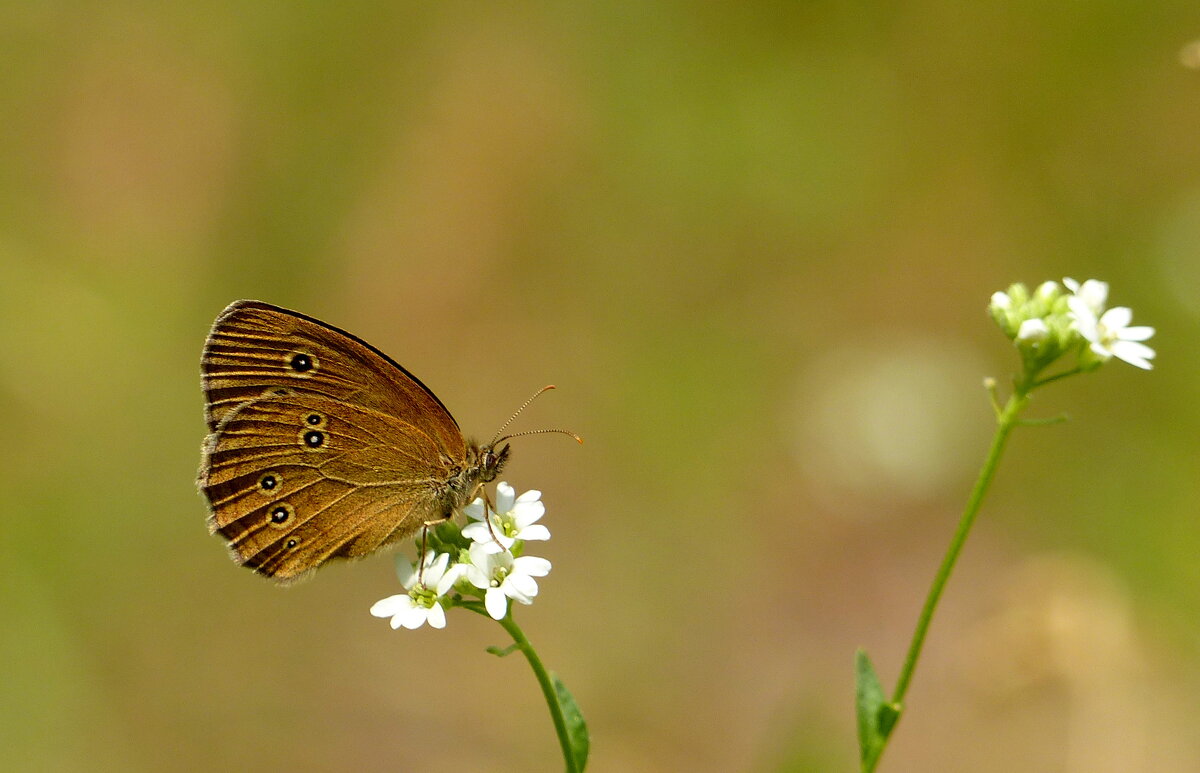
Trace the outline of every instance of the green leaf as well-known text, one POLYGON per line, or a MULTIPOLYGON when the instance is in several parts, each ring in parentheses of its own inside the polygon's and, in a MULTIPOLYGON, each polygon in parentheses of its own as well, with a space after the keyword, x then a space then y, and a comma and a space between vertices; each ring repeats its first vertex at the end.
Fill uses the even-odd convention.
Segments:
POLYGON ((861 770, 866 773, 874 770, 890 735, 898 720, 901 712, 900 706, 885 699, 884 692, 869 658, 864 650, 859 649, 856 654, 856 705, 860 750, 861 770))
POLYGON ((486 649, 487 652, 498 657, 505 657, 520 649, 520 645, 515 643, 504 648, 501 648, 497 646, 488 646, 486 649))
POLYGON ((884 739, 878 731, 877 718, 884 699, 882 687, 865 650, 859 649, 856 653, 855 663, 856 679, 856 705, 858 734, 862 771, 872 770, 882 748, 884 739))
POLYGON ((569 691, 556 674, 551 674, 555 695, 561 709, 572 757, 578 771, 584 771, 589 753, 590 741, 588 730, 580 709, 569 691))

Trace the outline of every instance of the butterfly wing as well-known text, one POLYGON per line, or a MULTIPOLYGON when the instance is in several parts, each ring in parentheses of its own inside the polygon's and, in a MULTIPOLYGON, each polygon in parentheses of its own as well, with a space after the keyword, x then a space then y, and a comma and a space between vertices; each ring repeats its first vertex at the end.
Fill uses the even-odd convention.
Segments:
POLYGON ((278 388, 269 396, 247 401, 222 414, 221 422, 205 443, 199 484, 211 506, 210 529, 226 539, 236 561, 274 579, 288 582, 332 559, 360 557, 416 531, 424 522, 446 516, 438 490, 449 477, 455 461, 441 453, 437 440, 420 427, 384 412, 306 390, 278 388))
POLYGON ((208 427, 211 433, 239 406, 277 388, 300 389, 388 414, 410 424, 433 439, 442 451, 456 459, 464 459, 466 445, 458 425, 441 401, 420 381, 385 354, 355 336, 306 315, 255 301, 241 300, 229 305, 215 322, 204 347, 202 369, 208 427))

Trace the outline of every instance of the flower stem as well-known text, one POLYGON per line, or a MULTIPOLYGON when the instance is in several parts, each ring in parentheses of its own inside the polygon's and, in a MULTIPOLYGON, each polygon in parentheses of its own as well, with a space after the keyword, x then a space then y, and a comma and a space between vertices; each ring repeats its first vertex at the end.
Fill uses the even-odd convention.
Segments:
POLYGON ((992 444, 950 544, 935 577, 924 604, 904 663, 891 699, 893 704, 901 706, 916 667, 932 618, 947 582, 978 513, 983 499, 992 481, 1009 434, 1018 424, 1018 416, 1029 402, 1028 383, 1019 384, 1004 406, 998 418, 998 424, 992 444))
MULTIPOLYGON (((562 751, 567 773, 581 773, 581 769, 577 763, 561 704, 558 699, 552 679, 537 653, 521 629, 514 621, 510 604, 509 614, 497 622, 511 635, 515 645, 525 656, 539 683, 548 707, 562 751)), ((462 606, 482 615, 489 616, 482 602, 460 602, 462 606)))
POLYGON ((1040 387, 1053 382, 1082 372, 1084 370, 1079 365, 1069 370, 1064 371, 1036 382, 1033 385, 1033 387, 1040 387))

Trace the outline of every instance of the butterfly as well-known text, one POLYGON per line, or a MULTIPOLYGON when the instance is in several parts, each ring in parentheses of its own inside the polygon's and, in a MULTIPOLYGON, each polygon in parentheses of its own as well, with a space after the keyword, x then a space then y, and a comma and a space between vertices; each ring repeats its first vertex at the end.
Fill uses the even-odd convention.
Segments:
MULTIPOLYGON (((481 445, 466 439, 447 408, 426 385, 385 354, 359 338, 313 317, 257 301, 241 300, 230 304, 216 319, 204 347, 201 366, 207 428, 197 484, 210 505, 209 529, 225 539, 234 561, 280 583, 292 582, 332 560, 360 558, 455 514, 500 473, 509 457, 508 435, 481 445)), ((579 438, 561 429, 518 433, 559 432, 579 438)))

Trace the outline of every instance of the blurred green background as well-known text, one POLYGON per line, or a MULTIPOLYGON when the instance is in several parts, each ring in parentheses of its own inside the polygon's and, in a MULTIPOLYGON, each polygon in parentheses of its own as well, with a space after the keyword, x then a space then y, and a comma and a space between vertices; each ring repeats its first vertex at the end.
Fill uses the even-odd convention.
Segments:
POLYGON ((1194 2, 1011 3, 990 7, 920 0, 899 3, 581 4, 2 3, 0 14, 0 412, 5 430, 0 566, 0 769, 49 771, 266 770, 560 770, 552 729, 525 663, 484 653, 505 636, 493 623, 457 610, 444 631, 393 632, 366 609, 398 587, 388 556, 335 567, 284 591, 229 562, 193 484, 204 429, 197 360, 209 324, 230 300, 253 297, 321 317, 378 345, 432 386, 468 432, 487 438, 537 386, 559 385, 522 415, 517 428, 569 427, 588 443, 551 436, 519 440, 506 479, 544 492, 553 539, 537 552, 555 562, 537 603, 518 616, 545 659, 576 693, 593 730, 593 771, 818 771, 855 769, 852 651, 864 644, 891 685, 922 599, 991 436, 982 376, 1007 377, 1017 360, 984 311, 990 294, 1013 281, 1098 277, 1157 334, 1158 369, 1146 374, 1118 362, 1038 394, 1034 415, 1072 414, 1070 424, 1019 431, 944 601, 883 771, 1192 771, 1200 769, 1200 545, 1196 450, 1200 285, 1200 20, 1194 2))

